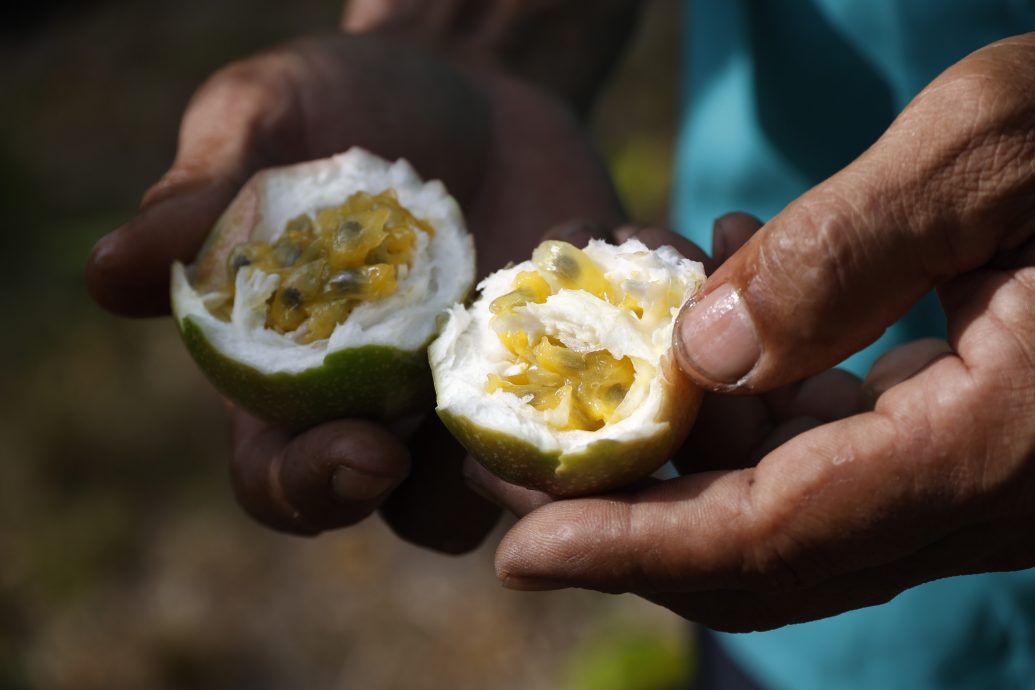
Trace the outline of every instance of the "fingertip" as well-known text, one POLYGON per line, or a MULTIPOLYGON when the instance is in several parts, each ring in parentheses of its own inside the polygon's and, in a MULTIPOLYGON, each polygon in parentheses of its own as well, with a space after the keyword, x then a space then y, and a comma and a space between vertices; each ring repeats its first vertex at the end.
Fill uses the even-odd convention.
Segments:
POLYGON ((578 500, 548 503, 521 518, 503 537, 497 547, 495 558, 496 575, 501 581, 524 582, 536 580, 558 581, 563 579, 561 571, 566 566, 574 566, 571 559, 586 548, 585 538, 587 529, 607 526, 598 524, 588 525, 583 522, 584 518, 596 519, 596 513, 587 510, 583 516, 577 507, 584 503, 578 500))
POLYGON ((407 448, 386 430, 375 424, 364 420, 342 420, 321 425, 301 434, 291 445, 284 471, 284 490, 295 505, 323 505, 327 498, 348 507, 361 506, 368 507, 370 512, 409 474, 410 458, 407 448))
POLYGON ((714 221, 712 233, 712 255, 716 264, 721 264, 739 249, 763 226, 763 222, 751 214, 737 211, 722 215, 714 221))
POLYGON ((948 342, 939 338, 926 338, 907 343, 890 350, 877 359, 867 374, 861 385, 864 397, 872 405, 885 392, 896 385, 912 377, 935 361, 945 356, 953 354, 954 350, 948 342))
POLYGON ((132 317, 146 317, 169 314, 168 269, 162 272, 160 277, 142 274, 138 263, 134 259, 131 251, 127 251, 127 225, 123 225, 99 239, 88 256, 84 274, 87 291, 91 297, 99 306, 117 315, 132 317))
POLYGON ((813 417, 824 422, 829 422, 848 417, 863 411, 868 406, 860 378, 845 370, 836 368, 820 373, 802 382, 795 395, 792 405, 796 415, 813 417))
POLYGON ((139 212, 129 221, 98 240, 87 259, 85 275, 88 292, 99 305, 117 315, 135 317, 161 316, 169 313, 170 269, 174 261, 190 262, 194 259, 204 239, 239 187, 234 179, 209 180, 196 170, 174 168, 146 192, 139 212))
POLYGON ((751 314, 740 293, 735 286, 725 283, 704 295, 700 295, 683 306, 677 318, 673 334, 674 351, 680 368, 698 384, 709 390, 730 391, 746 387, 763 353, 763 344, 751 314))
POLYGON ((497 477, 470 455, 464 459, 463 475, 468 487, 480 496, 506 509, 519 516, 523 516, 544 505, 551 503, 554 499, 546 493, 515 485, 497 477))
POLYGON ((114 283, 118 283, 118 258, 114 250, 115 239, 113 236, 118 230, 102 236, 93 246, 87 258, 85 269, 85 277, 87 289, 91 297, 102 307, 114 311, 109 288, 114 283))
POLYGON ((368 516, 407 475, 409 468, 409 453, 390 434, 373 423, 361 420, 342 420, 317 426, 294 437, 243 412, 234 413, 234 450, 231 472, 235 493, 246 512, 267 527, 298 535, 314 535, 323 531, 353 524, 368 516))

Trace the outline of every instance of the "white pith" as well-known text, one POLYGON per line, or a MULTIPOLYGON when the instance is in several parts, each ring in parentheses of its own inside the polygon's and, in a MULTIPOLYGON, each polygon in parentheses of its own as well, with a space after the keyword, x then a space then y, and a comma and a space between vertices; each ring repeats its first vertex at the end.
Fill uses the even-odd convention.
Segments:
POLYGON ((409 351, 419 350, 435 332, 438 317, 446 308, 465 297, 475 277, 473 241, 466 231, 460 208, 439 180, 424 182, 405 159, 391 163, 356 147, 331 158, 262 171, 247 184, 259 186, 259 214, 250 238, 270 242, 277 239, 290 219, 304 213, 313 215, 317 209, 339 205, 359 190, 374 195, 389 189, 396 190, 400 205, 435 228, 433 237, 419 231, 410 269, 399 271, 396 292, 385 298, 357 305, 344 323, 338 325, 329 338, 308 344, 300 342, 302 331, 284 334, 265 327, 266 303, 279 284, 279 277, 247 266, 237 272, 236 295, 229 323, 214 316, 205 305, 206 297, 190 285, 190 270, 179 263, 173 265, 172 286, 173 312, 179 321, 189 316, 214 348, 228 357, 266 373, 295 373, 321 365, 328 353, 368 345, 382 345, 409 351))
POLYGON ((620 290, 617 302, 630 293, 644 309, 643 318, 581 290, 558 289, 551 276, 543 274, 555 292, 541 304, 529 303, 491 323, 490 303, 510 291, 519 272, 537 270, 530 260, 490 275, 479 284, 480 296, 473 306, 453 305, 441 334, 428 351, 435 377, 439 408, 480 426, 526 440, 544 452, 576 453, 590 444, 605 439, 627 441, 651 437, 668 429, 669 422, 659 418, 669 387, 659 363, 670 350, 674 322, 682 304, 694 294, 705 279, 702 264, 687 260, 669 246, 652 251, 634 238, 618 247, 594 240, 583 251, 603 269, 606 279, 620 290), (540 334, 555 337, 572 350, 585 351, 607 350, 616 360, 629 355, 636 370, 636 380, 617 410, 616 420, 595 431, 556 429, 549 424, 550 412, 540 412, 515 395, 501 390, 485 393, 488 374, 503 376, 516 372, 515 358, 498 339, 497 329, 526 331, 534 343, 540 334))

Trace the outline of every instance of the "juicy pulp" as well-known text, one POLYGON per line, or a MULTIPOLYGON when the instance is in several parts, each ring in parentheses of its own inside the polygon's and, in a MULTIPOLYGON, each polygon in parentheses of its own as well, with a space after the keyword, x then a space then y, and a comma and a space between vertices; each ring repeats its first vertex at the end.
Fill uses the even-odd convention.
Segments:
POLYGON ((439 328, 439 315, 450 305, 465 299, 475 279, 474 247, 458 205, 439 180, 424 181, 406 161, 390 162, 357 148, 328 158, 258 172, 246 183, 216 223, 190 267, 177 262, 172 267, 171 297, 173 312, 186 345, 205 375, 226 397, 263 419, 295 430, 331 419, 357 416, 391 420, 426 408, 433 394, 425 350, 439 328), (289 310, 273 311, 296 301, 304 308, 303 319, 289 310), (349 299, 330 299, 333 292, 349 299))
MULTIPOLYGON (((514 356, 515 372, 502 375, 491 373, 487 376, 486 393, 500 390, 517 396, 539 411, 555 411, 547 419, 558 430, 595 430, 616 419, 617 410, 634 382, 635 370, 629 357, 616 358, 604 349, 588 352, 579 352, 568 348, 558 339, 543 335, 533 343, 527 333, 521 330, 495 329, 501 317, 530 302, 543 304, 553 292, 543 274, 551 276, 560 288, 583 291, 614 303, 621 291, 609 282, 600 268, 584 252, 566 242, 546 241, 535 250, 532 261, 537 270, 520 272, 514 282, 514 289, 492 301, 490 308, 494 315, 490 321, 502 343, 514 356)), ((632 310, 639 307, 627 296, 619 306, 632 310)))
POLYGON ((390 189, 374 195, 363 192, 354 192, 341 205, 317 210, 314 217, 304 213, 288 221, 284 231, 275 241, 249 240, 234 247, 227 259, 227 281, 224 300, 209 307, 216 316, 229 320, 235 295, 236 273, 247 267, 281 278, 267 305, 265 326, 283 334, 301 329, 301 342, 308 343, 328 338, 338 324, 344 322, 357 304, 383 298, 396 293, 398 275, 411 267, 418 231, 433 235, 433 228, 400 205, 396 193, 390 189))
POLYGON ((579 496, 618 488, 650 474, 667 460, 685 437, 701 400, 701 392, 680 372, 671 352, 672 332, 679 309, 704 282, 703 267, 666 246, 653 250, 631 239, 619 246, 593 240, 582 250, 560 242, 542 244, 529 260, 497 271, 479 284, 480 296, 471 306, 454 305, 438 339, 428 348, 437 394, 437 414, 478 461, 506 481, 559 496, 579 496))

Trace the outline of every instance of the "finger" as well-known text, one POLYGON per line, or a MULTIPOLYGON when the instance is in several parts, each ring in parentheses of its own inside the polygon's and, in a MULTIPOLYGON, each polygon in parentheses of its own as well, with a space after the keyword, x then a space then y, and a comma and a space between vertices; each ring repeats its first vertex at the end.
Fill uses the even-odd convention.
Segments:
POLYGON ((762 221, 749 214, 741 212, 732 212, 719 217, 713 225, 712 244, 712 256, 716 265, 721 265, 752 237, 763 225, 762 221))
POLYGON ((615 238, 619 243, 634 238, 640 241, 649 248, 654 249, 663 246, 671 246, 688 259, 700 262, 704 265, 706 273, 710 273, 714 268, 715 264, 705 251, 688 239, 672 231, 652 226, 626 225, 615 230, 615 238))
POLYGON ((415 544, 449 554, 461 554, 476 548, 493 529, 500 515, 499 507, 469 489, 464 482, 462 467, 466 452, 452 437, 436 416, 429 415, 411 438, 408 444, 414 459, 409 477, 397 487, 381 506, 380 513, 387 525, 400 537, 415 544))
POLYGON ((1031 218, 1030 171, 1022 162, 1035 157, 1035 141, 1030 136, 1030 121, 1035 105, 1012 86, 1007 68, 1018 56, 1000 59, 985 51, 949 70, 913 101, 882 138, 853 164, 786 207, 709 278, 701 298, 687 308, 676 338, 682 367, 701 384, 714 389, 767 390, 827 368, 870 343, 933 286, 985 264, 1001 246, 1032 232, 1032 224, 1015 219, 1031 218))
POLYGON ((93 249, 87 265, 87 285, 94 299, 107 309, 124 315, 147 316, 168 312, 169 267, 174 260, 186 262, 192 260, 207 232, 250 174, 259 167, 271 164, 278 139, 288 138, 286 130, 292 126, 297 109, 291 76, 279 59, 269 56, 231 66, 216 74, 196 93, 183 118, 176 161, 163 178, 145 194, 140 212, 132 220, 101 239, 93 249))
POLYGON ((844 370, 835 368, 827 370, 797 383, 790 384, 760 396, 775 423, 781 422, 791 418, 804 416, 827 422, 845 418, 868 409, 867 400, 862 388, 862 382, 857 376, 844 370))
POLYGON ((731 396, 712 394, 705 394, 689 436, 673 461, 681 473, 697 473, 725 469, 739 469, 752 465, 756 459, 756 449, 777 424, 760 396, 731 396))
POLYGON ((472 457, 467 456, 464 463, 464 477, 470 487, 479 494, 496 504, 519 516, 525 515, 539 507, 555 500, 548 494, 516 485, 508 482, 494 475, 472 457))
POLYGON ((612 240, 612 233, 606 225, 595 221, 579 219, 553 226, 542 236, 541 241, 556 240, 566 242, 580 248, 584 248, 592 239, 612 240))
POLYGON ((895 348, 882 355, 872 366, 863 383, 863 394, 871 407, 882 394, 894 386, 908 379, 937 359, 953 352, 952 348, 945 340, 932 338, 915 341, 895 348))
POLYGON ((461 202, 469 201, 477 182, 485 140, 485 102, 466 79, 443 64, 407 48, 362 38, 337 36, 300 41, 279 50, 232 65, 214 74, 192 99, 183 120, 176 159, 170 172, 145 196, 143 207, 135 218, 98 242, 87 264, 87 285, 99 304, 120 314, 143 316, 168 312, 169 267, 173 260, 191 261, 214 222, 248 177, 258 168, 321 158, 359 145, 389 159, 406 157, 424 177, 442 179, 461 202))
POLYGON ((900 560, 834 578, 812 587, 787 590, 722 590, 701 592, 646 594, 647 598, 687 618, 713 629, 728 632, 744 632, 764 630, 827 617, 851 610, 885 603, 911 587, 945 577, 996 571, 1026 569, 1034 564, 1030 532, 1015 521, 989 521, 961 530, 900 560))
POLYGON ((787 419, 779 423, 763 438, 761 442, 752 452, 752 464, 756 464, 769 454, 785 443, 801 434, 820 426, 823 423, 814 417, 800 416, 787 419))
POLYGON ((499 576, 523 582, 567 583, 607 591, 694 591, 719 588, 753 588, 763 582, 808 587, 840 574, 890 562, 922 548, 973 520, 982 507, 971 499, 986 487, 987 476, 967 470, 967 463, 981 462, 983 438, 969 427, 982 421, 969 419, 966 374, 959 361, 945 357, 909 383, 899 387, 882 414, 869 413, 814 428, 779 446, 754 469, 690 475, 628 497, 575 500, 547 505, 522 519, 505 537, 496 553, 499 576), (929 400, 930 378, 955 379, 957 397, 929 400), (947 476, 945 457, 956 458, 952 476, 947 476))
POLYGON ((409 453, 391 434, 376 424, 359 420, 344 420, 323 424, 294 437, 282 430, 268 425, 238 409, 233 412, 233 449, 230 469, 235 495, 245 511, 262 524, 281 531, 309 535, 355 523, 369 515, 407 475, 410 465, 409 453))
POLYGON ((731 396, 711 394, 705 396, 693 430, 675 462, 682 472, 743 468, 755 465, 767 450, 776 447, 771 441, 773 433, 788 421, 806 419, 828 422, 848 417, 868 408, 868 400, 857 377, 840 369, 832 369, 810 378, 799 384, 793 384, 761 396, 731 396))

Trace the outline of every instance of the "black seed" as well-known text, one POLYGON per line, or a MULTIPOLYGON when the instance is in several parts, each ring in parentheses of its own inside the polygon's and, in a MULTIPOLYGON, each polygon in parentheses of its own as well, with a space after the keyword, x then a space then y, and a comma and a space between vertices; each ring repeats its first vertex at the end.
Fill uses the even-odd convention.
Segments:
POLYGON ((288 221, 285 231, 290 232, 294 231, 299 232, 308 232, 312 231, 312 222, 308 215, 301 215, 288 221))
POLYGON ((384 242, 373 249, 369 251, 364 260, 365 264, 370 265, 382 263, 388 263, 391 257, 384 242))
POLYGON ((236 274, 239 269, 251 264, 252 260, 242 251, 236 248, 231 255, 229 265, 232 274, 236 274))
POLYGON ((304 249, 300 255, 299 262, 305 264, 321 259, 324 255, 324 250, 322 244, 318 241, 314 241, 304 249))
POLYGON ((563 254, 555 257, 553 264, 554 271, 569 280, 575 280, 578 278, 580 271, 577 261, 571 257, 563 254))
POLYGON ((327 290, 345 294, 354 293, 359 291, 362 282, 360 277, 356 271, 350 270, 338 272, 330 277, 327 282, 327 290))
POLYGON ((281 290, 281 300, 287 307, 296 307, 301 305, 303 300, 302 294, 297 288, 288 287, 281 290))
POLYGON ((277 246, 275 254, 275 258, 280 265, 285 267, 294 265, 302 254, 303 248, 295 244, 282 244, 277 246))

